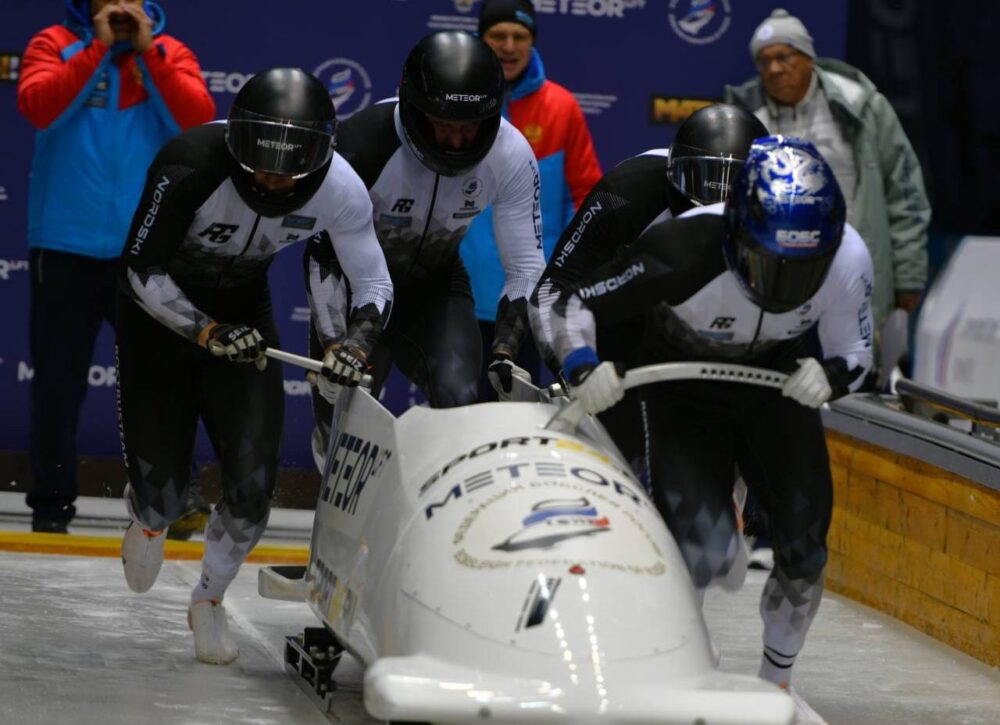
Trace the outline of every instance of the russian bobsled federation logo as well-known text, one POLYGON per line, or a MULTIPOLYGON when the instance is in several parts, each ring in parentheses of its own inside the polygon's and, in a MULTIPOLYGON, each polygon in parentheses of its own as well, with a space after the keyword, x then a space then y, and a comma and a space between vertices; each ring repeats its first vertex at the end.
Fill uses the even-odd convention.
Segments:
POLYGON ((456 11, 465 14, 470 13, 478 2, 478 0, 452 0, 456 11))
POLYGON ((314 73, 326 86, 336 109, 338 119, 342 120, 367 107, 370 103, 372 86, 370 78, 365 68, 353 60, 345 58, 337 58, 326 61, 316 68, 314 73))
POLYGON ((669 19, 671 27, 680 38, 690 43, 700 45, 715 42, 728 30, 731 22, 731 9, 729 0, 670 0, 669 19))
POLYGON ((590 536, 610 531, 610 521, 606 516, 602 516, 588 498, 582 497, 578 499, 558 499, 541 501, 533 506, 530 513, 522 521, 522 529, 509 537, 503 542, 492 547, 496 550, 512 552, 528 549, 549 549, 569 539, 585 536, 590 536))
POLYGON ((463 193, 466 197, 474 199, 480 195, 482 191, 483 183, 478 177, 473 177, 467 180, 466 180, 462 188, 463 193))
MULTIPOLYGON (((457 525, 452 540, 455 561, 461 566, 484 571, 537 566, 601 568, 641 575, 659 576, 666 572, 665 557, 657 540, 668 536, 662 521, 651 508, 638 507, 631 499, 612 492, 595 490, 593 483, 550 480, 534 480, 502 490, 484 500, 466 499, 473 506, 457 525)), ((454 505, 449 510, 457 513, 462 508, 454 505)))

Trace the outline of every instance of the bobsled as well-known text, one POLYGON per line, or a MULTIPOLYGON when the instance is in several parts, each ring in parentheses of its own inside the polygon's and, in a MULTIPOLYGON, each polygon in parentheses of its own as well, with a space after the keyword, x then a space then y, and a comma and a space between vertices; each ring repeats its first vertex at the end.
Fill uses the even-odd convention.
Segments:
MULTIPOLYGON (((720 673, 695 593, 679 551, 652 502, 599 423, 565 398, 530 387, 520 395, 536 402, 496 402, 449 409, 412 408, 396 418, 362 387, 344 391, 336 407, 312 534, 309 562, 299 578, 273 569, 260 571, 259 591, 266 596, 304 599, 322 624, 338 652, 342 647, 364 664, 364 704, 373 718, 440 723, 792 723, 795 711, 792 697, 756 677, 720 673)), ((319 649, 298 638, 288 664, 327 693, 330 668, 301 662, 319 649)), ((775 384, 778 374, 732 365, 701 366, 700 377, 775 384)), ((666 365, 630 371, 626 385, 665 379, 666 365)), ((697 364, 672 364, 690 378, 697 364)))

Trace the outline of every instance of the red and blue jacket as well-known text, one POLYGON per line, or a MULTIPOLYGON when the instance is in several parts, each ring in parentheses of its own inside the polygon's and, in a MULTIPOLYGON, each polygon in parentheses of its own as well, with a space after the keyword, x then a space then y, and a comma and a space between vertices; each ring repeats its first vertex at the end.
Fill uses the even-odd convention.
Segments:
POLYGON ((148 166, 162 145, 180 131, 210 121, 215 115, 215 104, 208 91, 195 56, 184 44, 169 36, 156 33, 151 48, 139 55, 128 46, 111 48, 92 36, 91 29, 61 25, 44 29, 33 37, 25 51, 17 94, 19 109, 37 129, 29 190, 28 244, 32 247, 57 250, 99 259, 119 257, 136 204, 142 191, 148 166))
MULTIPOLYGON (((541 205, 544 254, 547 261, 561 233, 602 173, 585 119, 577 101, 566 88, 545 78, 544 66, 537 51, 533 49, 532 58, 522 78, 511 89, 503 114, 527 139, 537 159, 541 180, 541 205)), ((461 254, 472 284, 477 318, 493 321, 504 282, 503 268, 494 242, 491 208, 474 219, 461 247, 461 254)))

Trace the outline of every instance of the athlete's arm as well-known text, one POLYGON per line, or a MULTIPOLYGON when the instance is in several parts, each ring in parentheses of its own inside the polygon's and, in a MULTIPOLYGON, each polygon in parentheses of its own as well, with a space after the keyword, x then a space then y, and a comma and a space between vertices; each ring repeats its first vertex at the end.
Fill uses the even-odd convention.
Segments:
POLYGON ((542 247, 542 225, 540 205, 540 177, 536 160, 526 140, 519 134, 507 134, 503 136, 508 142, 501 161, 505 164, 499 175, 497 196, 493 201, 494 210, 493 217, 494 236, 505 275, 503 291, 498 305, 496 334, 492 346, 493 353, 516 357, 522 335, 527 324, 527 298, 537 283, 545 265, 542 247))
POLYGON ((832 389, 832 400, 859 389, 872 365, 872 341, 873 325, 870 306, 873 278, 873 264, 865 243, 854 229, 848 225, 845 229, 843 241, 821 293, 828 302, 820 316, 818 331, 824 357, 821 362, 832 389))

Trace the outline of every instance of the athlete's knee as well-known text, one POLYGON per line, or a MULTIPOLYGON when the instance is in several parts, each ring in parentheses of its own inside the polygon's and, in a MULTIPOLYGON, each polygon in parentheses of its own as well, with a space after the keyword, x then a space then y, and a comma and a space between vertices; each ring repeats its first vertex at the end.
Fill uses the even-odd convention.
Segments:
POLYGON ((815 544, 803 550, 776 544, 774 552, 775 560, 775 568, 780 570, 787 578, 792 580, 815 581, 822 577, 828 558, 828 551, 825 544, 815 544))
POLYGON ((230 515, 235 518, 242 519, 254 524, 266 519, 269 514, 271 498, 273 494, 276 475, 275 469, 265 469, 257 470, 241 477, 232 479, 224 482, 224 492, 223 497, 230 515))

